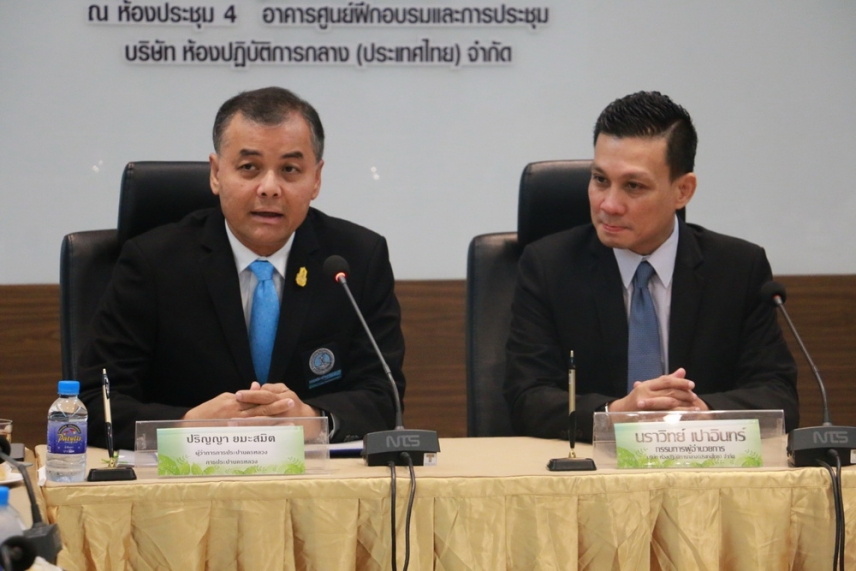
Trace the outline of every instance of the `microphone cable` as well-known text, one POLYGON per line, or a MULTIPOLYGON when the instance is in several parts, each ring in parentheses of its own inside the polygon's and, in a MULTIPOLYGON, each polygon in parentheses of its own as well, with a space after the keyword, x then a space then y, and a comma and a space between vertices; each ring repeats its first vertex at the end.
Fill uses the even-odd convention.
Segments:
POLYGON ((392 571, 397 571, 397 550, 396 515, 397 478, 394 461, 389 461, 388 464, 391 478, 390 491, 391 542, 391 559, 392 571))
POLYGON ((833 571, 844 571, 845 553, 845 520, 843 498, 843 493, 841 485, 841 459, 837 450, 831 449, 826 453, 835 459, 835 469, 829 464, 818 459, 818 464, 828 471, 831 479, 831 484, 835 513, 835 544, 833 556, 833 571))
MULTIPOLYGON (((408 571, 411 550, 410 541, 410 528, 414 501, 416 489, 416 482, 414 466, 412 457, 406 452, 402 452, 400 457, 407 462, 411 484, 405 518, 405 559, 402 571, 408 571)), ((397 571, 397 547, 396 514, 397 477, 396 470, 396 464, 391 459, 388 463, 390 470, 391 481, 390 490, 391 546, 391 563, 392 571, 397 571)))
POLYGON ((836 482, 837 497, 838 505, 836 523, 836 529, 838 540, 840 546, 839 555, 839 561, 840 571, 844 571, 845 567, 845 544, 846 540, 845 529, 845 513, 843 495, 841 469, 842 471, 842 464, 841 459, 837 450, 832 449, 828 452, 836 459, 836 471, 837 475, 836 482))
POLYGON ((416 481, 413 460, 407 452, 402 452, 401 457, 405 459, 408 464, 411 486, 406 512, 405 527, 405 556, 404 571, 408 568, 410 556, 410 528, 412 512, 416 489, 416 481))

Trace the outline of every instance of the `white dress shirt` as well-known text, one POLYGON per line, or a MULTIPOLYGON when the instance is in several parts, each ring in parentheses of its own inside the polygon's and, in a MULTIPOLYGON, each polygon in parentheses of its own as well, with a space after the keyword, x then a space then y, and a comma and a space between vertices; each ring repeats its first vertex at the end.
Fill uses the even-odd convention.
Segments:
POLYGON ((248 266, 256 260, 265 260, 271 263, 275 270, 272 277, 278 296, 281 302, 284 279, 288 257, 293 242, 294 234, 288 239, 285 245, 270 256, 259 256, 240 242, 233 234, 227 223, 225 222, 227 234, 236 264, 236 269, 238 273, 245 320, 248 330, 252 307, 253 295, 258 281, 255 275, 248 266))
POLYGON ((639 264, 646 259, 656 271, 649 281, 649 290, 651 294, 658 320, 661 345, 661 357, 664 371, 667 375, 672 372, 668 370, 668 356, 669 324, 672 282, 678 243, 678 219, 675 215, 673 231, 663 244, 652 253, 646 256, 639 255, 627 249, 613 249, 624 286, 624 298, 626 310, 629 316, 633 287, 633 278, 639 264))
MULTIPOLYGON (((248 331, 252 307, 253 296, 258 280, 248 265, 257 260, 266 260, 272 264, 275 270, 272 277, 279 298, 281 303, 284 280, 288 258, 294 237, 294 233, 290 236, 285 245, 270 256, 259 256, 240 242, 234 235, 226 222, 227 234, 233 253, 239 278, 243 309, 248 331)), ((338 427, 338 420, 335 415, 319 409, 321 415, 330 418, 329 438, 333 437, 338 427)))

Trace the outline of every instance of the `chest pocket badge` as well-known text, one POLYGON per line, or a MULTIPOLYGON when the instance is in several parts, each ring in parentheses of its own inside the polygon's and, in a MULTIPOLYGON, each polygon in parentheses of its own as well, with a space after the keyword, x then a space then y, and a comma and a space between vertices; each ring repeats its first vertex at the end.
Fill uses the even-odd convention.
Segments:
POLYGON ((321 347, 312 352, 308 360, 308 366, 309 370, 315 377, 309 379, 308 383, 309 389, 314 389, 326 384, 337 380, 342 377, 342 371, 341 366, 336 369, 336 357, 334 352, 330 349, 326 347, 321 347))

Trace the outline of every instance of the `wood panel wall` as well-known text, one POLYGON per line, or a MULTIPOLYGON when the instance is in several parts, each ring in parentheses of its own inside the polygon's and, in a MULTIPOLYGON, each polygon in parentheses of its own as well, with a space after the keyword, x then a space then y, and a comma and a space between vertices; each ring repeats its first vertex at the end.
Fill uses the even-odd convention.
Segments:
MULTIPOLYGON (((465 339, 465 281, 401 281, 396 284, 402 308, 404 333, 407 345, 405 372, 408 381, 405 416, 407 426, 437 430, 443 438, 466 436, 465 339)), ((59 294, 57 285, 0 286, 0 417, 15 420, 13 438, 32 447, 45 441, 47 409, 55 397, 56 383, 60 378, 59 294)), ((852 387, 856 378, 856 276, 784 276, 778 279, 788 287, 788 309, 826 382, 833 421, 839 424, 856 425, 856 391, 852 387)), ((790 333, 785 332, 800 368, 799 386, 803 427, 819 424, 821 420, 819 393, 812 375, 790 333)))

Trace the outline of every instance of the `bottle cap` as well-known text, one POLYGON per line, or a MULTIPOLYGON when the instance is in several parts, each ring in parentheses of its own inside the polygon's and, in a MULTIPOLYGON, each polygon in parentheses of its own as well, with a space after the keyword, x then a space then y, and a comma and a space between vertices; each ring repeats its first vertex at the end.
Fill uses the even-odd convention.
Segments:
POLYGON ((79 395, 80 385, 79 381, 69 380, 61 380, 58 384, 58 395, 79 395))
POLYGON ((9 499, 9 488, 4 486, 0 486, 0 506, 4 506, 8 505, 9 499))

